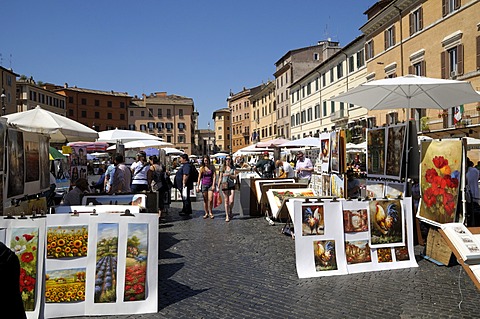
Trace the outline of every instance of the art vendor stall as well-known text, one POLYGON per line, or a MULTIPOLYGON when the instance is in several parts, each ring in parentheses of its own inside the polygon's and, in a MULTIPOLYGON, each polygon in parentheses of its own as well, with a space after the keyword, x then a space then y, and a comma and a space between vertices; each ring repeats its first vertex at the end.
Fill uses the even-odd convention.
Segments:
POLYGON ((99 205, 94 208, 87 206, 72 206, 67 209, 78 214, 57 214, 34 218, 0 218, 0 240, 19 255, 22 279, 21 284, 22 296, 28 318, 39 318, 44 316, 48 318, 93 315, 155 313, 158 309, 158 216, 148 214, 139 214, 139 208, 134 206, 108 205, 99 205))

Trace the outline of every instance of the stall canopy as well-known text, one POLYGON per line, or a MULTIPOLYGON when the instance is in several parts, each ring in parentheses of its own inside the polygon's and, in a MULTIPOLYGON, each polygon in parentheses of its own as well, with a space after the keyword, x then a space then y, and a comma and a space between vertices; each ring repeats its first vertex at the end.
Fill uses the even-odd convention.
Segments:
POLYGON ((292 148, 305 147, 319 147, 321 146, 321 142, 319 138, 317 137, 307 137, 290 141, 289 141, 280 145, 280 147, 292 148))
POLYGON ((50 146, 49 149, 49 159, 52 160, 62 159, 66 158, 61 152, 54 148, 55 147, 50 146))
POLYGON ((406 76, 370 81, 360 85, 329 100, 353 104, 367 108, 369 110, 380 110, 405 108, 428 109, 438 109, 445 110, 463 104, 476 102, 480 102, 480 95, 473 88, 470 82, 423 77, 414 75, 406 75, 406 76))
POLYGON ((162 138, 156 136, 141 132, 138 131, 128 130, 115 129, 113 130, 102 131, 98 133, 98 137, 97 141, 102 142, 115 143, 118 141, 124 142, 140 140, 162 140, 162 138))
MULTIPOLYGON (((134 140, 136 141, 132 141, 124 143, 125 150, 126 149, 140 149, 152 147, 162 148, 163 147, 172 146, 174 145, 170 143, 157 140, 134 140)), ((109 147, 108 146, 107 150, 115 150, 117 145, 113 145, 109 147)))
POLYGON ((72 142, 67 144, 68 146, 75 147, 83 147, 88 152, 106 151, 107 148, 109 144, 105 142, 72 142))
POLYGON ((94 130, 80 123, 66 117, 43 109, 39 105, 33 109, 26 111, 2 116, 7 119, 7 124, 24 131, 31 132, 42 133, 50 136, 50 143, 63 143, 71 141, 95 141, 98 137, 98 133, 94 130))
POLYGON ((258 148, 266 148, 278 147, 282 144, 287 142, 290 141, 290 140, 282 138, 276 138, 276 139, 264 141, 257 143, 256 146, 258 148))

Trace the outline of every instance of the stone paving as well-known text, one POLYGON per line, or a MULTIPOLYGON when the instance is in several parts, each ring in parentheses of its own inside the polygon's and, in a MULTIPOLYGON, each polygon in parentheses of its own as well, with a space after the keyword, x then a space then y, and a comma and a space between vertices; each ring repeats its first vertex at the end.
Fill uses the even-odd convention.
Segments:
POLYGON ((193 203, 193 218, 187 219, 177 216, 182 203, 173 202, 171 212, 160 220, 159 271, 159 290, 158 313, 115 316, 93 317, 103 319, 126 318, 333 318, 480 318, 480 292, 459 265, 449 267, 439 266, 420 257, 421 246, 415 247, 419 267, 415 268, 306 279, 298 279, 296 272, 294 239, 281 233, 282 223, 271 226, 262 218, 240 217, 241 209, 237 193, 234 219, 229 223, 225 222, 223 209, 214 210, 215 219, 203 219, 203 203, 199 201, 193 203))

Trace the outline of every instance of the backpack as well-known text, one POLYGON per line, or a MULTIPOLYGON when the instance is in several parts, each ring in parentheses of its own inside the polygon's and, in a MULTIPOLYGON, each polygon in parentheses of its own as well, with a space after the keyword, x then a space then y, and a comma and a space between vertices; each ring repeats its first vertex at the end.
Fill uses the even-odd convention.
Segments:
POLYGON ((157 191, 161 189, 165 189, 167 186, 167 176, 164 168, 163 165, 160 165, 162 171, 158 171, 157 169, 153 170, 152 181, 152 190, 157 191))
POLYGON ((199 173, 195 166, 189 163, 190 167, 190 173, 188 179, 188 184, 192 185, 197 182, 199 177, 199 173))
POLYGON ((273 177, 274 165, 273 161, 272 160, 268 160, 265 164, 264 162, 262 169, 264 179, 265 178, 269 178, 273 177))

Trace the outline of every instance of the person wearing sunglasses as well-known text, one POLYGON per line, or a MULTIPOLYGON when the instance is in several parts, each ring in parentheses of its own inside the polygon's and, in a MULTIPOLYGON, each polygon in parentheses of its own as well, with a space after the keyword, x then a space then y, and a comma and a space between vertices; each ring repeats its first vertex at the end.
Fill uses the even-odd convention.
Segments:
POLYGON ((221 166, 219 173, 219 183, 218 187, 222 190, 224 199, 224 203, 226 215, 225 221, 228 222, 232 219, 233 215, 233 210, 235 191, 236 176, 235 169, 231 156, 227 156, 225 160, 225 164, 221 166))

